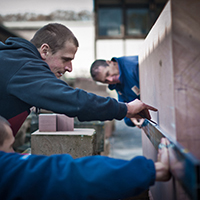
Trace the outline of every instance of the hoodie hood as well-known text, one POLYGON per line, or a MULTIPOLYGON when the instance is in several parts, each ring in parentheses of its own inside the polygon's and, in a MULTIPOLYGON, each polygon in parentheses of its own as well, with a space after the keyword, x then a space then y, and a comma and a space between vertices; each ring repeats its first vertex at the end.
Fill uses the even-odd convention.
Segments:
POLYGON ((26 51, 30 51, 41 58, 40 54, 36 47, 30 42, 29 41, 22 38, 15 37, 11 37, 9 38, 4 42, 6 43, 0 42, 0 51, 2 50, 17 49, 24 48, 28 50, 26 51))

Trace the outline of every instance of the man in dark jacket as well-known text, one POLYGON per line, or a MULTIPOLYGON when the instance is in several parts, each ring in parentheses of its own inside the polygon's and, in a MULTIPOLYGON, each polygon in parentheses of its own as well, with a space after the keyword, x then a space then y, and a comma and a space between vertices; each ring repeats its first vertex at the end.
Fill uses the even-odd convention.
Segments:
POLYGON ((22 155, 15 153, 8 153, 13 151, 12 144, 15 140, 8 122, 0 116, 0 195, 0 199, 5 200, 23 199, 26 200, 53 200, 57 199, 62 200, 85 200, 90 199, 109 200, 129 197, 137 195, 146 190, 157 181, 166 181, 170 179, 168 156, 168 152, 166 146, 167 142, 163 137, 161 143, 164 148, 160 149, 159 148, 158 161, 154 163, 152 161, 140 156, 136 157, 129 161, 119 159, 115 159, 103 156, 91 156, 74 159, 69 155, 65 154, 48 156, 38 155, 22 155))
POLYGON ((80 89, 74 89, 69 86, 63 81, 59 79, 66 71, 71 72, 72 70, 72 61, 78 48, 78 41, 71 31, 66 27, 60 24, 55 23, 53 24, 49 24, 38 30, 31 41, 32 42, 19 38, 10 38, 6 40, 5 44, 0 43, 0 74, 2 75, 0 81, 0 92, 1 96, 0 101, 0 115, 4 117, 8 120, 15 135, 30 112, 30 108, 33 106, 69 116, 69 117, 73 117, 77 116, 80 121, 101 120, 101 121, 114 119, 121 120, 126 116, 127 118, 144 116, 145 118, 150 119, 149 109, 156 111, 156 109, 150 106, 145 104, 139 100, 134 101, 127 104, 119 102, 110 97, 104 98, 80 89))

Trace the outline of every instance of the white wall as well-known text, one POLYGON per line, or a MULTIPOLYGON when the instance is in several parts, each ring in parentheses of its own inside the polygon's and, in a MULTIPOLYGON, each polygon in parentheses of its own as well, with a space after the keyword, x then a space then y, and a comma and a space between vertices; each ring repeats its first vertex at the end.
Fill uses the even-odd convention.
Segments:
POLYGON ((128 56, 135 55, 139 55, 139 52, 141 48, 141 46, 144 40, 142 39, 135 39, 117 40, 111 39, 113 40, 98 40, 96 45, 97 49, 97 59, 110 59, 113 57, 128 56))
MULTIPOLYGON (((62 22, 55 21, 61 23, 67 26, 74 34, 77 38, 79 42, 79 47, 77 52, 75 56, 75 60, 72 61, 73 67, 73 71, 70 73, 65 73, 66 78, 83 77, 90 77, 90 67, 95 58, 95 29, 93 21, 86 22, 74 21, 60 21, 62 22)), ((128 39, 126 40, 97 40, 96 47, 97 59, 111 59, 112 57, 116 57, 134 55, 138 55, 141 48, 142 42, 143 44, 143 39, 128 39)), ((4 22, 4 26, 16 32, 29 41, 33 37, 34 33, 41 27, 47 24, 52 22, 46 22, 39 21, 41 22, 4 22)))
MULTIPOLYGON (((89 69, 91 64, 94 60, 94 28, 93 21, 86 22, 72 21, 53 21, 53 23, 58 22, 56 23, 61 23, 67 26, 74 34, 77 38, 79 42, 79 47, 77 52, 75 56, 75 60, 72 61, 73 67, 73 71, 70 73, 65 73, 65 76, 68 77, 72 78, 77 77, 90 77, 89 69)), ((4 26, 14 31, 19 34, 23 37, 28 40, 30 40, 38 29, 47 24, 52 22, 41 21, 39 22, 4 22, 4 26)))
POLYGON ((69 74, 67 74, 67 77, 90 77, 90 67, 92 63, 94 60, 94 26, 92 22, 88 23, 86 23, 82 25, 74 26, 73 25, 73 24, 67 26, 72 30, 72 31, 77 38, 79 42, 79 47, 74 59, 72 63, 73 65, 73 72, 72 72, 69 74))

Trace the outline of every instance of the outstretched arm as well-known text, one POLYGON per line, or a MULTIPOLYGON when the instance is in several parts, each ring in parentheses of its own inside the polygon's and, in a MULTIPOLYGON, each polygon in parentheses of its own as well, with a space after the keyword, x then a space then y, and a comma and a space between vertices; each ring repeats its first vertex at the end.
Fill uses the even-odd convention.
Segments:
POLYGON ((152 160, 149 160, 141 156, 136 157, 129 161, 119 159, 115 159, 103 156, 91 156, 74 159, 69 155, 65 154, 48 156, 36 155, 23 155, 0 152, 0 174, 1 178, 0 185, 0 199, 17 199, 15 198, 34 200, 52 200, 57 199, 62 200, 66 199, 71 200, 77 199, 81 200, 90 199, 102 200, 121 199, 137 195, 146 190, 155 183, 155 166, 152 160))

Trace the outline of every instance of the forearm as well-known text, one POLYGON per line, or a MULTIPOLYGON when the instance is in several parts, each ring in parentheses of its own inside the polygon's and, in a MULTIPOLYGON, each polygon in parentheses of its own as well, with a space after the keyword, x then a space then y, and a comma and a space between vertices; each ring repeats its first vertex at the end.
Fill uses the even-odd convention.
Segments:
POLYGON ((37 71, 35 66, 26 66, 14 76, 10 82, 8 89, 10 94, 16 97, 32 107, 33 106, 44 109, 53 111, 53 112, 65 114, 71 117, 78 117, 80 121, 102 120, 101 121, 116 119, 120 120, 124 118, 126 114, 127 109, 124 103, 118 103, 115 99, 108 97, 106 98, 98 96, 80 89, 74 89, 66 84, 65 82, 58 79, 54 76, 50 70, 44 68, 42 72, 40 67, 37 71), (32 74, 28 73, 32 68, 37 72, 32 74), (28 74, 29 78, 28 77, 24 78, 24 74, 28 74), (38 71, 40 71, 40 76, 38 75, 38 71))
POLYGON ((138 194, 144 191, 154 184, 155 178, 155 170, 153 162, 142 157, 137 157, 129 161, 122 160, 101 156, 92 156, 75 159, 68 155, 38 156, 32 155, 25 157, 14 154, 0 154, 0 163, 1 161, 0 172, 1 177, 0 186, 0 199, 14 199, 17 197, 23 199, 51 200, 56 199, 62 200, 63 199, 80 199, 102 199, 109 200, 130 197, 138 194), (7 192, 8 189, 13 192, 7 192))

